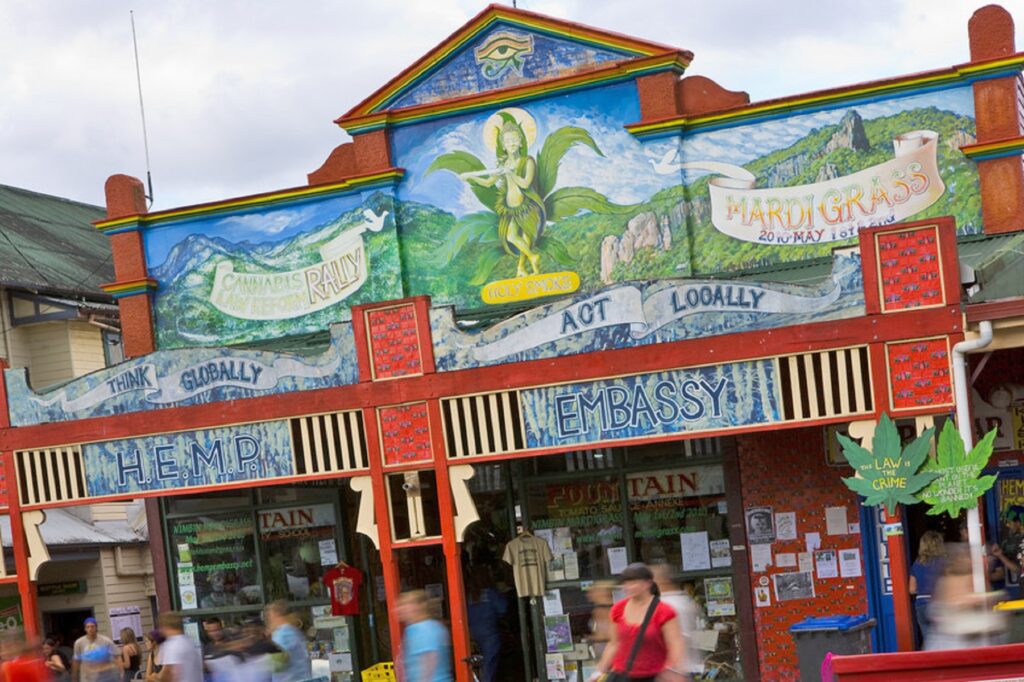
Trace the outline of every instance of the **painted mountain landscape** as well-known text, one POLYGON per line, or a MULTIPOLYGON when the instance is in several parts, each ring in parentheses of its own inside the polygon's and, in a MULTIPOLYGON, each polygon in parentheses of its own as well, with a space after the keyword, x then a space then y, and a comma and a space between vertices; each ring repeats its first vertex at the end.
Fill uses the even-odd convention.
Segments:
MULTIPOLYGON (((598 179, 605 165, 619 166, 618 181, 626 185, 639 171, 647 174, 634 185, 649 188, 663 158, 674 155, 678 162, 662 180, 663 185, 640 200, 624 201, 607 191, 615 207, 566 213, 548 221, 536 240, 540 272, 572 270, 579 274, 583 291, 622 281, 722 274, 829 255, 834 248, 855 243, 855 238, 809 245, 769 245, 739 240, 720 231, 712 222, 712 207, 708 189, 713 176, 680 169, 679 161, 724 160, 738 164, 756 178, 756 188, 786 188, 836 180, 894 159, 894 139, 915 131, 933 131, 937 136, 936 165, 945 189, 928 207, 912 216, 914 220, 947 215, 955 216, 959 233, 969 234, 981 231, 980 199, 976 167, 958 148, 974 141, 974 122, 958 101, 946 110, 941 97, 932 97, 930 106, 888 106, 889 115, 873 115, 881 109, 875 104, 826 114, 836 122, 811 128, 805 124, 786 147, 766 152, 757 145, 759 126, 782 125, 776 122, 684 137, 681 150, 679 140, 643 144, 630 140, 649 161, 646 170, 617 161, 622 145, 593 133, 594 144, 578 144, 562 157, 559 171, 577 182, 587 174, 572 167, 590 168, 598 179)), ((450 303, 461 309, 480 308, 481 268, 489 271, 488 282, 518 276, 515 256, 501 257, 499 230, 470 224, 485 219, 473 204, 444 210, 415 191, 405 193, 398 209, 403 262, 410 265, 406 273, 408 290, 413 294, 431 294, 435 303, 450 303)), ((534 147, 542 146, 540 133, 534 147)))
MULTIPOLYGON (((393 198, 388 194, 376 191, 352 207, 325 219, 322 211, 285 223, 293 229, 280 231, 281 238, 274 240, 272 233, 252 231, 253 238, 262 237, 261 241, 234 241, 218 236, 208 237, 203 229, 195 229, 171 246, 164 261, 149 273, 160 283, 154 301, 158 347, 163 348, 230 345, 327 329, 331 323, 349 318, 349 307, 358 303, 399 298, 403 295, 395 232, 393 198), (348 230, 365 222, 368 215, 385 216, 379 232, 366 231, 362 236, 370 275, 364 284, 341 302, 301 316, 277 319, 247 319, 226 313, 211 302, 216 271, 221 264, 230 263, 235 274, 268 274, 293 272, 322 262, 320 250, 348 230)), ((275 225, 274 210, 255 217, 265 225, 275 225)))

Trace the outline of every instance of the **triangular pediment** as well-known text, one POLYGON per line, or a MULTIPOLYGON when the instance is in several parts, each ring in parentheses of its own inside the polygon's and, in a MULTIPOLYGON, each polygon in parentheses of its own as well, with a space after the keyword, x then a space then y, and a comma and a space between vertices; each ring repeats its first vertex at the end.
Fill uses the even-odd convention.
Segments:
POLYGON ((345 115, 343 119, 364 116, 380 112, 432 104, 586 73, 637 59, 680 52, 675 48, 499 5, 491 5, 423 57, 345 115))

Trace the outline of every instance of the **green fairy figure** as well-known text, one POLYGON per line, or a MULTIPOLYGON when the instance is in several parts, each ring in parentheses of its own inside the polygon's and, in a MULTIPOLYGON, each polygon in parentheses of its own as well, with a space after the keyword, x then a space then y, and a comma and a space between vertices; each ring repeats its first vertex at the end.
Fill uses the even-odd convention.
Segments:
POLYGON ((528 152, 528 138, 523 128, 512 115, 506 112, 499 112, 501 124, 496 131, 495 149, 498 167, 480 172, 461 173, 459 177, 469 183, 497 189, 493 210, 498 216, 498 234, 507 253, 518 256, 517 277, 527 276, 527 263, 534 274, 539 274, 540 255, 534 248, 546 222, 544 205, 537 188, 537 162, 528 152))
POLYGON ((541 273, 541 256, 545 257, 564 267, 571 267, 578 262, 578 254, 571 254, 561 241, 554 236, 559 221, 583 211, 611 214, 628 213, 634 207, 612 204, 605 196, 588 187, 557 187, 558 169, 566 153, 575 146, 589 147, 599 158, 605 156, 586 130, 572 126, 561 127, 548 135, 536 156, 530 156, 529 149, 537 138, 537 123, 524 109, 509 107, 492 114, 483 124, 483 143, 495 153, 496 167, 488 168, 479 158, 467 151, 451 151, 437 157, 427 170, 427 174, 440 170, 452 172, 467 184, 485 210, 459 217, 438 255, 441 266, 449 265, 465 247, 471 247, 476 253, 476 265, 470 284, 485 284, 496 266, 510 255, 517 257, 516 277, 541 273))

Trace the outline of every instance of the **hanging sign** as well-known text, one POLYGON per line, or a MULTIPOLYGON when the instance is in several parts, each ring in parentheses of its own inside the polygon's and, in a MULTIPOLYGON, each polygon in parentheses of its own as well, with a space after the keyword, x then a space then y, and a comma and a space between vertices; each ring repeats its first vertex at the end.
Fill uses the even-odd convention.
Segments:
POLYGON ((988 464, 997 430, 991 430, 967 454, 962 436, 951 421, 947 421, 939 437, 936 459, 927 461, 921 471, 934 473, 938 476, 922 490, 920 496, 922 500, 929 505, 928 515, 947 514, 955 519, 962 510, 976 506, 978 499, 993 486, 996 480, 996 475, 979 476, 988 464))
POLYGON ((920 470, 928 456, 930 442, 934 429, 930 428, 903 449, 895 423, 884 412, 876 428, 870 452, 843 434, 837 434, 847 460, 857 473, 854 477, 844 478, 843 482, 852 490, 865 498, 863 504, 867 506, 884 506, 889 514, 893 514, 897 504, 914 504, 920 501, 917 493, 928 484, 940 476, 936 472, 920 470))

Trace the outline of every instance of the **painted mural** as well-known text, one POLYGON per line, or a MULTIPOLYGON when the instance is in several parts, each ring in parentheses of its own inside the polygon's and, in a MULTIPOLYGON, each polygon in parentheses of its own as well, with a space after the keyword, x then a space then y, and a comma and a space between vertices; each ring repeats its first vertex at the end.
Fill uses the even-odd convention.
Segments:
POLYGON ((615 379, 551 386, 519 391, 527 448, 556 447, 644 437, 732 428, 739 426, 771 423, 779 420, 779 403, 773 360, 759 360, 627 376, 615 379))
POLYGON ((636 56, 600 46, 586 44, 539 32, 526 31, 515 25, 500 22, 469 42, 465 47, 443 62, 422 82, 403 92, 398 98, 387 104, 388 108, 400 108, 425 104, 536 81, 576 74, 636 56))
POLYGON ((804 286, 759 282, 752 280, 669 279, 611 285, 600 290, 541 305, 484 330, 469 330, 458 327, 451 307, 431 310, 431 325, 436 367, 441 371, 562 356, 816 322, 856 317, 865 314, 860 254, 852 249, 835 253, 831 277, 819 286, 804 286))
POLYGON ((734 272, 775 264, 828 256, 834 247, 852 244, 861 227, 952 214, 962 234, 981 231, 977 168, 958 149, 974 141, 973 98, 970 87, 873 102, 741 126, 688 133, 683 137, 637 139, 622 127, 640 119, 634 84, 623 83, 491 111, 401 127, 392 132, 398 164, 408 170, 400 190, 399 223, 405 263, 432 263, 406 273, 410 291, 464 308, 596 289, 621 282, 734 272))
POLYGON ((354 336, 351 324, 343 323, 332 326, 330 347, 318 356, 306 357, 285 353, 224 349, 183 349, 158 351, 87 375, 40 394, 29 388, 25 369, 7 369, 5 375, 11 424, 16 427, 173 407, 308 390, 358 383, 354 336))
POLYGON ((290 428, 288 421, 271 421, 233 427, 180 432, 139 438, 86 444, 82 446, 87 494, 98 496, 211 485, 288 476, 294 473, 290 428))
POLYGON ((395 230, 393 197, 381 190, 346 196, 325 198, 221 216, 208 217, 152 227, 143 234, 149 273, 159 284, 153 300, 158 348, 231 345, 324 330, 332 323, 349 318, 348 308, 355 303, 402 298, 401 272, 395 230))

